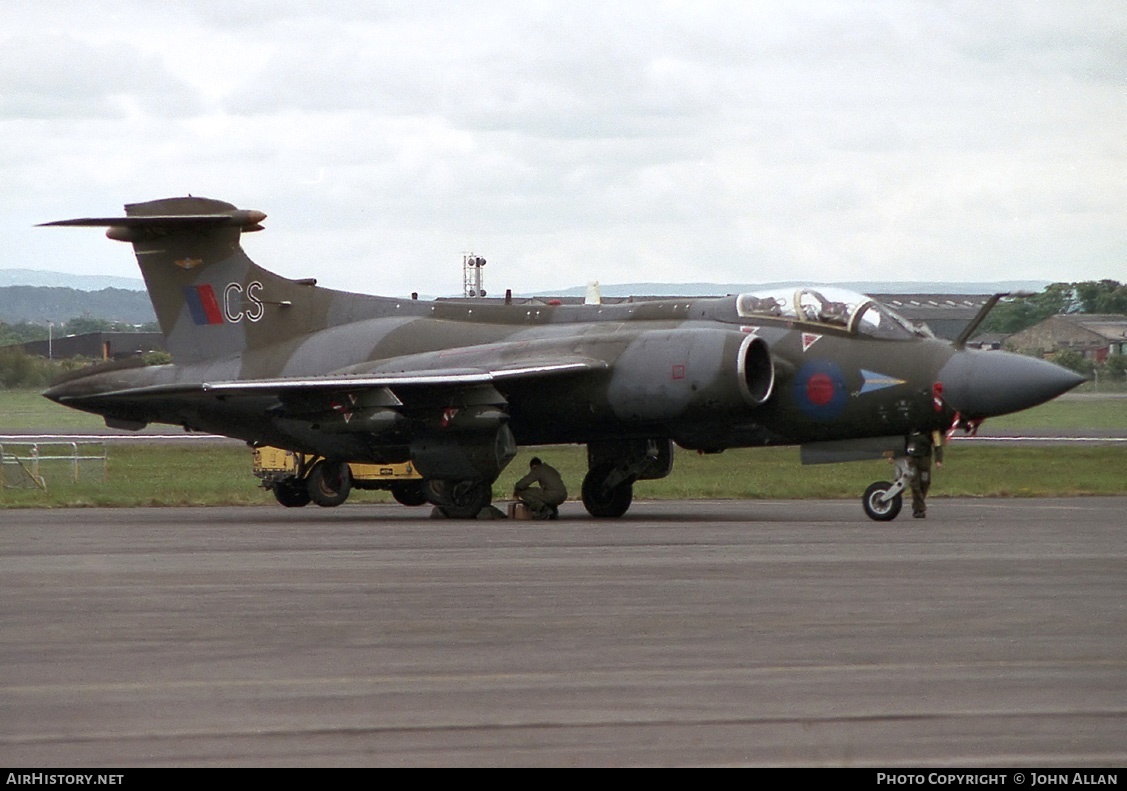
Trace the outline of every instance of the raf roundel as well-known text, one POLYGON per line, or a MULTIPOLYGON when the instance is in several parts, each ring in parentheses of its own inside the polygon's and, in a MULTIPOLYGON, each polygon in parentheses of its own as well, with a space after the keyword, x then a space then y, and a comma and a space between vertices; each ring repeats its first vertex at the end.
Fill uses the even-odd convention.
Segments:
POLYGON ((794 398, 800 410, 813 420, 826 421, 836 418, 844 409, 847 399, 847 389, 841 368, 834 362, 827 360, 812 360, 804 364, 797 373, 794 384, 794 398))

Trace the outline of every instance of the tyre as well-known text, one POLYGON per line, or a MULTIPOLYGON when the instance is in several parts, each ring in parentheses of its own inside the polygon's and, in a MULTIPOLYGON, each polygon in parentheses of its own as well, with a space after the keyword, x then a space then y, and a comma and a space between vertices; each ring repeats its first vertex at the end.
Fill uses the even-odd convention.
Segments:
POLYGON ((896 518, 902 508, 903 498, 899 493, 887 501, 882 501, 880 497, 892 487, 891 483, 882 481, 871 484, 867 489, 862 499, 863 506, 866 514, 875 521, 890 521, 896 518))
POLYGON ((275 482, 271 489, 278 503, 285 507, 302 507, 308 504, 311 500, 308 490, 302 480, 295 478, 275 482))
POLYGON ((421 482, 413 481, 414 482, 393 484, 390 488, 392 495, 396 501, 405 506, 420 506, 428 501, 421 482))
POLYGON ((351 474, 347 463, 323 460, 314 465, 306 480, 307 491, 311 500, 323 507, 335 507, 346 501, 351 490, 351 474))
POLYGON ((618 518, 624 515, 632 504, 633 482, 628 480, 608 489, 604 485, 616 466, 612 463, 604 463, 590 469, 584 478, 582 486, 582 501, 588 513, 597 518, 618 518))
POLYGON ((481 481, 430 481, 431 491, 438 494, 438 506, 448 518, 471 519, 476 518, 481 510, 489 506, 492 496, 491 484, 481 481))

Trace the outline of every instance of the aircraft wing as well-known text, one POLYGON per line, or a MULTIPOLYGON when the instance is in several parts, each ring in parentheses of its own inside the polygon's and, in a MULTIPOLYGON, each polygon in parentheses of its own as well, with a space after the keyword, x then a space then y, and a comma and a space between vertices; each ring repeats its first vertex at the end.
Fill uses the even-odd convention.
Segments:
POLYGON ((296 397, 373 390, 391 391, 397 389, 440 391, 490 385, 510 380, 549 377, 563 374, 602 370, 608 367, 606 361, 585 357, 574 357, 533 362, 520 362, 484 367, 463 367, 381 372, 343 373, 298 377, 192 382, 171 382, 103 391, 96 394, 99 399, 127 398, 132 399, 177 395, 208 394, 225 397, 258 396, 296 397))

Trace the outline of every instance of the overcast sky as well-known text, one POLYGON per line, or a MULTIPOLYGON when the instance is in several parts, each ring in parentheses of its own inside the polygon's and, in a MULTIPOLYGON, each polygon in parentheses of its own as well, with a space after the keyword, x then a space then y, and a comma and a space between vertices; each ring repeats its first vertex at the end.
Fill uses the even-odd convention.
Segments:
POLYGON ((544 292, 597 280, 607 284, 639 281, 753 283, 787 280, 1127 280, 1127 7, 1122 0, 723 2, 555 2, 134 0, 2 0, 0 21, 0 266, 137 277, 132 251, 95 230, 33 228, 36 223, 72 217, 118 215, 124 203, 192 193, 267 212, 266 231, 243 238, 255 261, 288 277, 316 276, 323 285, 372 293, 459 294, 465 251, 485 256, 488 291, 544 292))

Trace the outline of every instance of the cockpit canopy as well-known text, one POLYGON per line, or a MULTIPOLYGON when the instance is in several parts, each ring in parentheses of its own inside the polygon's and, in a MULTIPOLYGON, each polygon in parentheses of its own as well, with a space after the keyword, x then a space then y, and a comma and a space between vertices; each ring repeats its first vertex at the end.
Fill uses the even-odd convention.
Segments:
POLYGON ((868 296, 842 288, 828 287, 798 287, 794 289, 775 289, 737 295, 737 314, 742 318, 771 317, 836 327, 854 334, 886 339, 906 339, 925 334, 897 313, 868 296))

